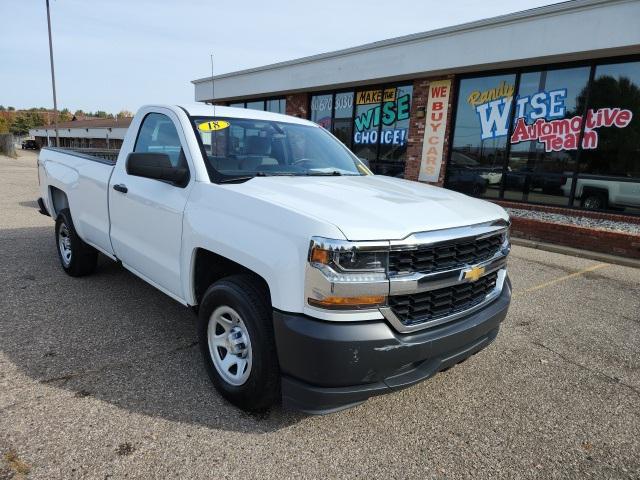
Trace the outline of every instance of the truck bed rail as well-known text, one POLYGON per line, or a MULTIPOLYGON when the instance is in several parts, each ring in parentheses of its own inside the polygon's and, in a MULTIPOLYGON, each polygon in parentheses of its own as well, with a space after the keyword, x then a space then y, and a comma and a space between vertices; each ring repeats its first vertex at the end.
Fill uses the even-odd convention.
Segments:
POLYGON ((101 161, 104 163, 108 163, 112 165, 116 163, 120 149, 81 148, 67 147, 45 147, 43 148, 63 153, 70 154, 96 161, 101 161))

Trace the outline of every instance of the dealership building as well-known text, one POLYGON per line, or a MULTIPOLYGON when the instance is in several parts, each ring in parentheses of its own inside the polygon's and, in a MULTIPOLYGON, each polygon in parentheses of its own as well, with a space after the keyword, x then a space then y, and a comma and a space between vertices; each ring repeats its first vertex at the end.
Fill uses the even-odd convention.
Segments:
MULTIPOLYGON (((57 133, 60 147, 64 148, 85 149, 111 149, 115 150, 121 147, 132 118, 126 117, 122 118, 100 118, 68 121, 57 124, 57 133)), ((30 136, 34 138, 40 147, 56 146, 56 130, 53 124, 35 128, 29 131, 30 136)))
MULTIPOLYGON (((332 132, 359 157, 367 160, 375 173, 431 183, 517 208, 640 223, 640 1, 575 0, 452 27, 381 41, 352 48, 215 76, 198 79, 193 81, 196 101, 278 112, 310 119, 332 132)), ((623 247, 611 252, 625 255, 623 247)), ((640 257, 640 243, 634 247, 640 257)))

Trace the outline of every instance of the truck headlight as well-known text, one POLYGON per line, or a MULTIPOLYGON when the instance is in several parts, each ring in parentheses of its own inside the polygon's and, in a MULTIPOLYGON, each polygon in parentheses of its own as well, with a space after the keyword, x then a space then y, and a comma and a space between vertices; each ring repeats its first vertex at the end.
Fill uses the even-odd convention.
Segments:
POLYGON ((351 309, 374 308, 385 304, 388 291, 387 269, 388 265, 388 242, 352 242, 314 237, 310 245, 306 283, 307 300, 310 305, 327 309, 351 309))

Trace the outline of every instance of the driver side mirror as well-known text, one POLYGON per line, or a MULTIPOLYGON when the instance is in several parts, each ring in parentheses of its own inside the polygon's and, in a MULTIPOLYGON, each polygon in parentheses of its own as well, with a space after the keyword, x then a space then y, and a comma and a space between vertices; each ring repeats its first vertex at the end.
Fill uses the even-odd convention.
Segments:
POLYGON ((184 187, 188 183, 189 177, 189 172, 187 168, 173 166, 169 156, 163 153, 143 152, 135 152, 128 155, 126 162, 126 172, 130 175, 170 182, 179 187, 184 187))

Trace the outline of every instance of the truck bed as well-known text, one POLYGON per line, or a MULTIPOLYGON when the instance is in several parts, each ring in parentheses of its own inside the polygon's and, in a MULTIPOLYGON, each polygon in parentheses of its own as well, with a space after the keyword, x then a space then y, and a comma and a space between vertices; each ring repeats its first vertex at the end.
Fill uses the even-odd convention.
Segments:
POLYGON ((88 243, 108 255, 113 254, 109 234, 109 212, 108 207, 109 183, 117 158, 117 150, 94 149, 56 148, 46 147, 41 150, 39 157, 39 170, 41 182, 45 187, 42 196, 49 212, 54 216, 61 209, 67 207, 74 211, 73 221, 78 234, 88 243), (65 201, 55 192, 64 192, 65 201))

